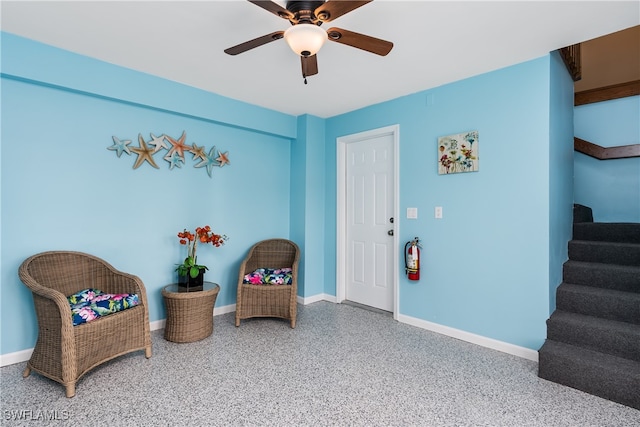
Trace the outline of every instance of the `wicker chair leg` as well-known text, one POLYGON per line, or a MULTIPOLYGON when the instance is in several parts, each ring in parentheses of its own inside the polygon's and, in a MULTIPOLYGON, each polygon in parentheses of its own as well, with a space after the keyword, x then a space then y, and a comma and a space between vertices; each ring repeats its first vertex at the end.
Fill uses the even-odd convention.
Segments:
POLYGON ((294 318, 292 319, 291 320, 291 328, 294 329, 296 325, 296 319, 294 318))
POLYGON ((236 317, 235 324, 236 327, 239 327, 240 325, 240 319, 237 315, 236 317))
POLYGON ((25 369, 23 371, 23 378, 25 378, 29 376, 31 372, 31 368, 27 365, 25 369))
POLYGON ((69 398, 74 397, 75 395, 75 384, 67 384, 65 387, 66 393, 66 397, 69 398))
POLYGON ((145 356, 147 359, 151 358, 152 354, 152 350, 151 347, 147 347, 146 349, 145 347, 145 356))

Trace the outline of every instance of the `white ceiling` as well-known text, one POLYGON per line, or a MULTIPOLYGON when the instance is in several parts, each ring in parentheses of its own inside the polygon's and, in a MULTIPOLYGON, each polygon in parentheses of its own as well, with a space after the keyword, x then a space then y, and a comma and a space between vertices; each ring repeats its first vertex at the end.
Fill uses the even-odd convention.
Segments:
POLYGON ((376 0, 326 24, 322 28, 338 27, 392 41, 395 46, 388 56, 382 57, 344 45, 328 42, 318 54, 319 74, 308 78, 308 85, 303 84, 299 60, 282 39, 236 56, 225 55, 224 49, 256 37, 288 28, 288 22, 244 0, 218 1, 2 1, 1 6, 1 30, 115 64, 293 115, 308 113, 324 118, 542 56, 553 50, 640 24, 640 1, 404 1, 376 0))

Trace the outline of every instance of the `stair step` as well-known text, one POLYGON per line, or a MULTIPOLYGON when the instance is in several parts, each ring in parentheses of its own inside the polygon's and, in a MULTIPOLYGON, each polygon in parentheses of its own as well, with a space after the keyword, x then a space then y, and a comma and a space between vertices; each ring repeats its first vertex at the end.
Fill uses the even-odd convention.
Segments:
POLYGON ((640 362, 598 352, 551 340, 546 340, 539 352, 539 364, 538 377, 568 386, 640 410, 640 362))
POLYGON ((627 292, 568 283, 563 282, 557 289, 556 298, 556 307, 559 310, 612 320, 636 324, 640 324, 640 293, 627 292))
POLYGON ((560 310, 556 310, 547 322, 547 339, 565 343, 640 362, 640 325, 599 318, 560 310))
POLYGON ((568 249, 569 259, 576 261, 614 264, 619 265, 640 266, 640 244, 611 242, 604 242, 581 240, 573 240, 568 243, 568 249))
POLYGON ((640 244, 640 223, 612 223, 590 222, 573 223, 573 239, 580 240, 602 241, 640 244))
POLYGON ((573 209, 573 223, 589 222, 593 222, 593 218, 592 209, 586 206, 578 204, 574 204, 573 209))
POLYGON ((640 293, 640 266, 613 265, 609 264, 568 260, 563 267, 563 281, 567 283, 618 290, 622 291, 640 293))

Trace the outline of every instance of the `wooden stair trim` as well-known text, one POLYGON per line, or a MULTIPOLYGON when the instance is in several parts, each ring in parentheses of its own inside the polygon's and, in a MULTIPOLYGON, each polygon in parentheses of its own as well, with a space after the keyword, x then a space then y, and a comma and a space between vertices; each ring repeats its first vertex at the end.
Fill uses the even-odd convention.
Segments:
POLYGON ((626 97, 640 95, 640 80, 637 80, 613 85, 577 92, 574 95, 574 105, 576 106, 626 97))
POLYGON ((559 49, 560 55, 566 67, 574 82, 581 80, 581 44, 574 44, 576 45, 569 46, 559 49))
POLYGON ((600 160, 605 160, 627 158, 640 157, 640 144, 610 147, 602 147, 585 140, 575 137, 574 138, 574 150, 590 156, 600 160))

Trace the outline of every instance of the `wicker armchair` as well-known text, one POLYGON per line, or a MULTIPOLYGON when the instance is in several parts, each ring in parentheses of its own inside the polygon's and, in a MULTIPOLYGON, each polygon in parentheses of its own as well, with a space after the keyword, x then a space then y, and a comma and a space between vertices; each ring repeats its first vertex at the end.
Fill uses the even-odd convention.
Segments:
POLYGON ((32 370, 66 386, 66 397, 74 397, 77 381, 91 369, 111 359, 133 351, 144 350, 147 358, 151 357, 151 344, 146 290, 141 280, 137 277, 117 270, 105 261, 86 253, 63 251, 52 251, 34 255, 24 261, 19 268, 20 279, 32 292, 39 330, 38 337, 33 353, 23 373, 26 378, 32 370), (139 305, 73 327, 70 304, 66 297, 87 288, 93 288, 108 293, 118 294, 122 293, 137 294, 139 298, 139 305))
POLYGON ((283 239, 271 239, 256 243, 249 251, 240 267, 238 281, 235 324, 240 326, 240 320, 255 317, 276 317, 290 320, 291 328, 295 328, 297 313, 297 284, 299 257, 299 248, 294 242, 283 239), (292 268, 292 285, 281 285, 265 286, 243 283, 244 276, 259 268, 292 268))

